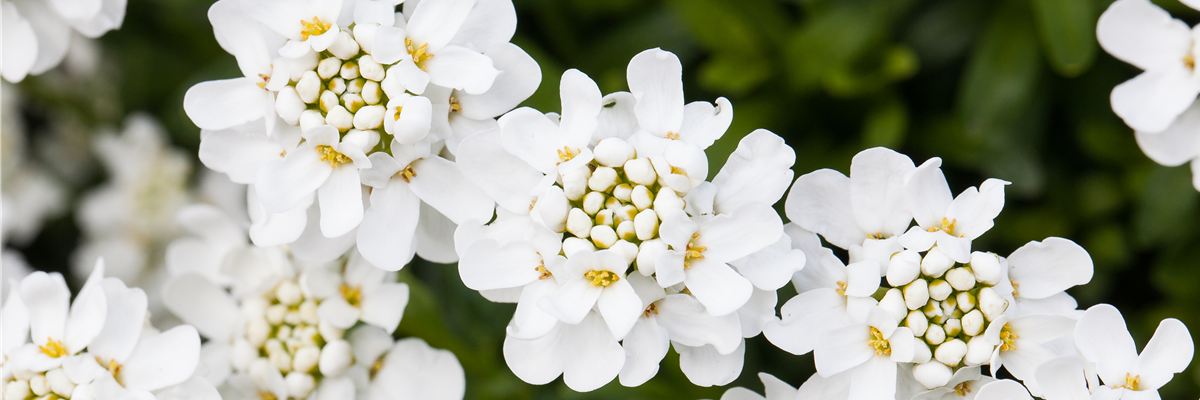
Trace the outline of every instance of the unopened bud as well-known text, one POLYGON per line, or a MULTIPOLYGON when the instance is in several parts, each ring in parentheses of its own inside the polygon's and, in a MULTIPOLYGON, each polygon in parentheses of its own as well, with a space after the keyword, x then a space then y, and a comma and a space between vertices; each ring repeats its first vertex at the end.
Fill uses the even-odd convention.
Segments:
POLYGON ((609 225, 599 225, 592 227, 590 234, 593 242, 598 248, 606 249, 615 244, 618 238, 616 232, 609 225))
POLYGON ((976 280, 987 285, 994 285, 998 284, 1001 278, 1001 267, 999 257, 993 253, 973 252, 971 256, 970 266, 976 280))
POLYGON ((354 62, 350 61, 342 64, 339 72, 339 76, 348 81, 355 80, 359 77, 359 73, 358 64, 354 62))
POLYGON ((258 318, 251 318, 247 320, 246 333, 246 339, 251 345, 260 346, 266 341, 270 334, 271 328, 267 321, 260 317, 258 318))
POLYGON ((582 198, 587 192, 588 180, 591 173, 589 168, 584 167, 580 168, 575 168, 562 173, 563 188, 564 192, 569 200, 576 201, 582 198))
POLYGON ((351 364, 353 360, 351 346, 347 341, 339 339, 332 339, 322 348, 319 361, 319 370, 325 377, 333 377, 341 375, 351 364))
POLYGON ((934 358, 940 362, 948 366, 953 367, 958 365, 967 352, 967 344, 958 339, 951 339, 938 346, 934 353, 934 358))
POLYGON ((269 307, 266 311, 265 318, 266 316, 266 321, 272 325, 278 325, 283 323, 287 312, 288 311, 286 306, 281 304, 277 304, 269 307))
POLYGON ((50 392, 50 388, 46 378, 44 375, 39 374, 33 376, 29 381, 29 386, 30 390, 37 396, 44 396, 50 392))
POLYGON ((339 74, 342 64, 342 60, 334 57, 322 59, 320 62, 315 73, 322 79, 329 79, 339 74))
POLYGON ((380 104, 382 97, 381 97, 383 93, 378 82, 372 81, 367 81, 362 91, 361 96, 364 102, 369 105, 375 105, 380 104))
POLYGON ((331 108, 328 112, 325 119, 326 123, 338 129, 339 131, 344 132, 353 127, 353 115, 342 106, 338 105, 331 108))
POLYGON ((964 333, 969 336, 976 336, 983 332, 985 321, 982 313, 978 310, 973 310, 964 315, 961 321, 963 334, 964 333))
POLYGON ((75 383, 70 379, 62 368, 56 368, 45 373, 46 381, 49 387, 50 391, 63 398, 70 398, 75 387, 75 383))
POLYGON ((944 322, 942 326, 946 333, 947 337, 953 337, 957 336, 962 332, 962 328, 960 319, 956 318, 950 318, 944 322))
POLYGON ((590 192, 584 197, 583 204, 583 211, 590 215, 596 215, 603 207, 606 197, 602 192, 590 192))
POLYGON ((325 125, 325 119, 320 111, 308 109, 302 112, 300 116, 300 126, 302 130, 306 131, 313 128, 325 125))
POLYGON ((585 213, 581 208, 573 208, 569 211, 566 226, 566 230, 577 237, 582 238, 588 238, 593 226, 593 222, 590 216, 585 213))
POLYGON ((910 283, 904 287, 904 297, 907 308, 911 310, 915 310, 923 306, 929 301, 930 296, 928 285, 926 281, 922 279, 917 279, 910 283))
POLYGON ((907 284, 919 276, 920 270, 921 257, 919 253, 915 251, 907 250, 898 253, 892 256, 888 265, 886 274, 887 282, 894 287, 899 287, 907 284))
POLYGON ((627 264, 635 261, 638 254, 638 245, 626 240, 619 240, 610 248, 624 257, 627 264))
POLYGON ((275 336, 280 340, 286 340, 292 337, 292 330, 291 326, 287 325, 283 325, 278 328, 275 336))
POLYGON ((967 268, 957 267, 946 272, 945 279, 955 289, 959 291, 966 291, 974 288, 976 282, 972 273, 967 268))
POLYGON ((633 188, 627 183, 620 183, 614 187, 613 192, 614 198, 623 202, 630 202, 633 188))
POLYGON ((1008 302, 1002 298, 990 287, 985 287, 979 291, 978 300, 980 309, 987 320, 992 321, 1001 316, 1008 306, 1008 302))
POLYGON ((317 366, 319 361, 320 349, 315 346, 310 345, 308 346, 303 346, 296 351, 293 361, 293 371, 297 371, 307 373, 317 366))
POLYGON ((598 167, 592 174, 588 181, 588 186, 592 191, 605 192, 612 188, 617 183, 618 176, 615 170, 609 167, 598 167))
POLYGON ((348 60, 358 54, 359 50, 359 44, 352 38, 348 32, 344 30, 338 33, 337 37, 327 50, 337 57, 343 60, 348 60))
POLYGON ((555 232, 563 232, 566 226, 566 221, 571 208, 569 201, 560 187, 556 186, 550 186, 547 190, 540 195, 534 208, 538 213, 546 227, 555 232))
POLYGON ((618 224, 616 230, 617 235, 619 239, 630 241, 637 240, 637 236, 635 232, 634 221, 623 221, 618 224))
POLYGON ((637 158, 626 161, 623 170, 629 180, 635 184, 650 187, 657 181, 657 176, 649 159, 647 158, 637 158))
POLYGON ((921 263, 921 270, 924 275, 934 278, 942 276, 948 269, 954 265, 954 261, 936 246, 933 246, 925 255, 921 263))
POLYGON ((633 188, 630 196, 632 202, 637 209, 644 210, 652 206, 654 200, 652 192, 647 187, 642 185, 638 185, 633 188))
POLYGON ((945 300, 954 291, 950 284, 943 279, 934 279, 929 285, 930 298, 939 301, 945 300))
POLYGON ((924 336, 926 340, 929 344, 936 345, 940 344, 945 341, 946 337, 946 333, 942 326, 938 325, 930 325, 926 331, 924 336))
POLYGON ((310 71, 305 73, 297 83, 296 86, 296 90, 299 97, 303 102, 310 104, 315 103, 321 92, 321 81, 316 72, 310 71))
POLYGON ((919 340, 914 340, 914 357, 911 363, 920 364, 928 362, 932 359, 932 351, 928 345, 924 342, 919 340))
POLYGON ((944 315, 941 309, 939 301, 930 300, 927 304, 923 306, 920 310, 928 318, 933 318, 940 317, 944 315))
POLYGON ((344 329, 339 328, 333 325, 326 321, 322 320, 317 326, 319 334, 328 341, 328 338, 333 338, 342 337, 345 333, 344 329))
POLYGON ((383 106, 375 105, 363 107, 356 112, 354 116, 354 127, 357 129, 361 129, 365 130, 370 129, 376 129, 382 126, 383 118, 386 111, 383 106))
POLYGON ((944 314, 948 317, 954 317, 956 313, 961 313, 957 309, 957 301, 955 297, 949 297, 941 302, 940 301, 940 306, 944 314))
POLYGON ((673 210, 683 210, 684 206, 683 200, 679 197, 675 191, 667 187, 665 187, 660 189, 655 198, 653 204, 654 207, 657 212, 667 212, 673 210))
POLYGON ((915 311, 910 311, 905 319, 905 324, 913 333, 913 335, 919 337, 924 335, 929 326, 927 317, 919 310, 913 310, 915 311))
POLYGON ((32 395, 30 388, 29 382, 25 380, 17 379, 15 380, 8 381, 4 388, 4 399, 26 399, 32 395))
POLYGON ((658 257, 661 253, 667 250, 667 245, 661 239, 645 240, 639 245, 639 249, 636 261, 637 270, 644 276, 651 276, 655 271, 655 264, 658 257))
POLYGON ((659 220, 657 215, 654 210, 645 210, 637 214, 634 221, 636 235, 639 240, 650 240, 657 236, 657 232, 659 224, 659 220))
POLYGON ((350 93, 361 93, 361 92, 365 86, 366 80, 361 78, 356 78, 358 79, 348 80, 347 85, 346 91, 350 93))
POLYGON ((330 110, 334 107, 339 106, 341 103, 339 96, 332 91, 326 90, 321 93, 319 100, 319 105, 320 109, 326 112, 330 110))
POLYGON ((369 55, 365 55, 358 59, 359 73, 363 78, 373 81, 381 81, 386 77, 386 72, 383 66, 377 62, 369 55))
POLYGON ((975 308, 977 304, 976 297, 969 292, 959 292, 956 297, 958 309, 965 313, 970 311, 975 308))
POLYGON ((879 306, 893 315, 897 321, 905 318, 909 310, 907 309, 904 297, 899 289, 893 288, 888 290, 879 302, 879 306))
POLYGON ((594 147, 593 152, 596 160, 602 165, 606 167, 622 167, 635 153, 633 146, 619 138, 607 138, 602 140, 594 147))
POLYGON ((942 387, 948 384, 953 375, 953 371, 947 366, 939 362, 927 362, 913 367, 913 374, 915 379, 923 386, 927 389, 932 389, 942 387))
POLYGON ((358 112, 366 103, 363 99, 360 94, 354 93, 344 93, 340 98, 343 105, 347 110, 353 114, 358 112))
POLYGON ((967 343, 967 352, 963 360, 965 364, 969 366, 974 365, 981 365, 989 362, 995 348, 995 346, 988 343, 982 335, 971 338, 967 343))
POLYGON ((286 374, 285 381, 289 397, 292 398, 302 399, 307 397, 315 387, 315 380, 313 376, 303 372, 293 371, 286 374))

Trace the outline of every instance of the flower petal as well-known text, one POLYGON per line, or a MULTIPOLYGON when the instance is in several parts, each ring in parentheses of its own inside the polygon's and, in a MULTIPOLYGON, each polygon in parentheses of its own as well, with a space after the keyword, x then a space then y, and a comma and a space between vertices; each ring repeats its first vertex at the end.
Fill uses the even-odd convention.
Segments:
POLYGON ((1165 130, 1159 133, 1135 132, 1135 136, 1139 146, 1148 157, 1160 164, 1167 166, 1177 166, 1200 157, 1200 135, 1195 127, 1200 126, 1200 103, 1194 103, 1165 130))
POLYGON ((658 323, 668 332, 673 342, 693 347, 697 347, 709 344, 714 345, 719 352, 727 354, 736 350, 742 340, 740 325, 737 315, 732 313, 724 316, 714 316, 708 313, 704 306, 692 296, 681 294, 669 295, 655 303, 659 311, 657 318, 658 323))
POLYGON ((1192 48, 1191 31, 1183 21, 1171 18, 1170 14, 1147 0, 1120 0, 1111 4, 1097 22, 1097 39, 1104 50, 1115 57, 1146 71, 1174 64, 1182 65, 1182 61, 1192 48))
POLYGON ((718 261, 704 260, 694 260, 685 271, 685 284, 692 293, 707 309, 710 314, 717 316, 726 315, 735 311, 746 303, 753 293, 753 285, 727 265, 718 261))
POLYGON ((916 222, 923 228, 928 228, 940 225, 953 198, 948 185, 940 168, 941 160, 935 157, 928 160, 920 166, 907 178, 906 190, 906 202, 916 222))
POLYGON ((827 378, 839 373, 861 365, 874 357, 874 350, 868 343, 868 325, 859 323, 846 326, 829 331, 824 340, 818 343, 814 353, 817 370, 820 375, 827 378))
POLYGON ((409 287, 403 283, 384 282, 375 290, 368 294, 364 294, 362 302, 360 306, 362 311, 360 319, 364 322, 386 329, 390 334, 394 331, 400 322, 405 308, 409 299, 409 287))
POLYGON ((231 180, 238 183, 251 184, 255 182, 259 168, 265 163, 283 158, 282 154, 286 154, 287 149, 278 141, 259 132, 236 129, 225 129, 221 130, 202 130, 199 154, 199 158, 206 167, 227 174, 231 180))
POLYGON ((1200 79, 1192 75, 1192 70, 1179 63, 1179 65, 1147 71, 1115 87, 1111 93, 1110 100, 1114 112, 1124 120, 1126 124, 1138 131, 1153 133, 1161 132, 1167 129, 1178 116, 1191 106, 1200 90, 1200 79))
POLYGON ((407 399, 455 400, 462 399, 465 392, 465 378, 463 369, 457 358, 450 351, 433 348, 419 338, 407 338, 396 342, 395 346, 388 352, 383 367, 376 376, 382 378, 376 380, 392 398, 407 399))
MULTIPOLYGON (((126 360, 135 346, 142 331, 147 311, 147 295, 139 288, 129 288, 117 278, 106 278, 102 283, 107 304, 104 327, 88 347, 88 352, 106 360, 126 360)), ((170 294, 164 294, 164 299, 170 294)), ((225 319, 231 314, 225 314, 225 319)), ((192 301, 198 301, 193 297, 192 301)))
MULTIPOLYGON (((506 363, 512 372, 524 382, 537 385, 549 383, 563 373, 565 358, 559 347, 564 338, 562 331, 567 325, 559 323, 550 331, 539 338, 527 340, 506 336, 503 346, 503 352, 506 363)), ((588 343, 589 348, 595 344, 588 343)), ((607 329, 602 330, 607 334, 607 329)))
MULTIPOLYGON (((519 47, 510 43, 502 43, 485 49, 484 55, 492 59, 495 67, 500 71, 489 90, 483 94, 456 93, 455 96, 462 108, 462 115, 475 120, 482 120, 494 118, 514 108, 534 93, 541 81, 541 71, 536 61, 519 47)), ((511 3, 494 0, 486 0, 478 5, 497 3, 504 4, 511 8, 511 3)))
POLYGON ((767 130, 759 129, 742 138, 736 149, 729 157, 721 171, 711 181, 718 189, 714 203, 716 212, 726 213, 740 209, 745 205, 753 202, 765 204, 772 204, 778 201, 786 191, 793 178, 791 166, 795 164, 795 152, 785 143, 783 139, 767 130))
POLYGON ((832 169, 822 169, 801 176, 794 182, 785 204, 785 211, 788 218, 803 229, 820 234, 831 244, 846 249, 865 240, 868 234, 859 227, 851 204, 851 179, 832 169))
POLYGON ((852 161, 850 173, 850 199, 856 220, 861 229, 869 233, 881 233, 885 238, 901 235, 911 222, 912 216, 905 203, 905 177, 915 169, 912 161, 904 155, 883 147, 877 147, 862 151, 855 155, 852 161))
POLYGON ((1072 241, 1063 238, 1051 237, 1040 242, 1032 241, 1013 252, 1008 258, 1009 270, 1009 278, 1020 285, 1019 289, 1020 297, 1035 299, 1045 298, 1063 291, 1073 286, 1085 284, 1091 280, 1093 273, 1093 263, 1086 250, 1072 241))
POLYGON ((255 187, 256 193, 261 203, 269 212, 280 213, 290 210, 306 196, 313 193, 328 179, 334 170, 320 160, 321 155, 314 147, 302 146, 289 152, 283 159, 264 163, 258 171, 255 187))
POLYGON ((416 45, 427 44, 429 52, 436 52, 434 59, 442 55, 441 51, 454 37, 467 18, 472 8, 476 5, 476 0, 447 0, 419 3, 408 21, 408 37, 413 39, 416 45))
POLYGON ((366 210, 357 234, 357 243, 361 254, 374 266, 389 271, 397 271, 410 262, 415 252, 412 246, 419 220, 420 200, 413 194, 408 185, 398 179, 394 179, 391 183, 384 187, 371 190, 371 206, 366 210))
POLYGON ((678 345, 674 347, 680 355, 680 368, 693 384, 703 387, 728 385, 739 376, 743 368, 745 352, 745 344, 743 340, 733 352, 723 355, 710 345, 699 347, 693 347, 678 345))
POLYGON ((411 180, 411 190, 426 203, 433 207, 456 223, 460 223, 470 220, 491 221, 495 203, 480 189, 469 182, 455 163, 440 157, 431 157, 414 163, 413 169, 416 173, 411 180))
POLYGON ((1174 374, 1182 372, 1192 360, 1194 348, 1193 341, 1187 328, 1182 322, 1173 318, 1169 318, 1162 321, 1156 330, 1154 335, 1143 350, 1132 369, 1132 374, 1140 376, 1140 387, 1145 390, 1156 389, 1169 382, 1174 374))
POLYGON ((625 361, 625 352, 597 313, 590 313, 577 325, 565 325, 562 330, 563 337, 560 346, 565 350, 563 354, 566 359, 564 363, 563 379, 567 386, 575 391, 586 392, 597 389, 613 380, 621 370, 625 361))
POLYGON ((541 181, 544 175, 516 156, 507 152, 501 144, 501 132, 497 130, 489 130, 471 136, 463 140, 458 150, 456 163, 467 179, 485 192, 496 201, 498 206, 510 212, 528 214, 531 203, 537 196, 530 195, 530 191, 541 181))
POLYGON ((517 24, 517 14, 511 1, 499 0, 478 0, 450 43, 460 45, 481 52, 503 45, 508 45, 515 32, 517 24))
POLYGON ((622 279, 604 288, 596 303, 599 311, 615 338, 622 339, 627 335, 644 311, 646 307, 626 279, 622 279))
POLYGON ((263 105, 272 94, 257 85, 253 78, 235 78, 231 79, 204 81, 189 88, 184 97, 184 109, 193 122, 202 129, 221 130, 264 118, 263 105))
POLYGON ((849 398, 856 399, 874 399, 895 398, 896 391, 897 371, 896 363, 885 357, 871 357, 852 372, 851 381, 858 384, 851 384, 849 398))
POLYGON ((711 103, 701 101, 689 103, 684 108, 684 114, 679 134, 681 140, 695 144, 704 150, 725 134, 733 119, 733 108, 731 103, 723 97, 716 99, 717 106, 715 108, 711 103))
POLYGON ((760 203, 752 204, 727 214, 719 215, 704 223, 699 230, 700 236, 693 241, 708 249, 702 253, 705 257, 724 262, 732 261, 749 255, 774 243, 782 236, 783 226, 778 214, 771 208, 760 203))
POLYGON ((22 280, 19 288, 22 301, 29 313, 30 343, 37 345, 45 345, 50 339, 62 340, 69 310, 70 292, 61 274, 55 273, 48 274, 40 271, 35 271, 22 280))
POLYGON ((601 109, 601 93, 596 83, 587 75, 576 69, 568 69, 562 76, 560 83, 560 89, 562 105, 562 111, 559 122, 561 140, 571 148, 586 147, 598 123, 597 118, 601 109))
POLYGON ((1137 360, 1136 347, 1126 327, 1124 319, 1116 308, 1107 304, 1099 304, 1088 309, 1076 324, 1075 339, 1078 350, 1087 360, 1096 364, 1096 372, 1106 384, 1124 383, 1125 375, 1137 360))
POLYGON ((24 19, 13 2, 3 2, 3 47, 7 56, 1 60, 0 73, 6 81, 13 82, 21 82, 30 71, 37 59, 38 49, 38 39, 29 20, 24 19))
POLYGON ((437 55, 424 62, 424 68, 428 71, 430 83, 447 88, 459 89, 472 94, 480 94, 488 91, 492 85, 500 71, 494 67, 492 59, 476 51, 454 45, 450 45, 439 49, 437 55))
POLYGON ((680 133, 684 115, 684 97, 682 81, 682 67, 677 57, 672 53, 656 48, 641 52, 632 58, 627 69, 627 78, 630 89, 636 100, 635 112, 641 128, 658 137, 663 137, 670 133, 680 133))
POLYGON ((140 390, 153 391, 183 382, 193 373, 199 360, 200 348, 200 339, 196 329, 189 325, 181 325, 156 335, 150 335, 142 338, 123 365, 120 375, 122 385, 131 390, 140 390))
POLYGON ((359 225, 363 218, 363 190, 358 169, 348 165, 344 165, 333 169, 327 180, 319 188, 317 192, 322 212, 320 222, 321 232, 325 237, 330 238, 338 237, 346 234, 359 225))
POLYGON ((666 330, 662 327, 653 318, 647 317, 645 318, 638 318, 630 331, 624 338, 622 345, 625 351, 626 359, 619 376, 619 381, 623 386, 632 387, 639 386, 655 376, 660 368, 659 364, 668 352, 670 344, 669 336, 666 330))

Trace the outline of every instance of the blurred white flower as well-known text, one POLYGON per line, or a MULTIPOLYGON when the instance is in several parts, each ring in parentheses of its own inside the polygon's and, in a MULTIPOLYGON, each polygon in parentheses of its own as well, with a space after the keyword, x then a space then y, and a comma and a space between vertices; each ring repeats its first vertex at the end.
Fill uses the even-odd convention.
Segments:
MULTIPOLYGON (((1192 339, 1186 326, 1177 319, 1169 318, 1162 321, 1151 339, 1139 355, 1121 314, 1113 305, 1099 304, 1088 309, 1079 320, 1075 328, 1075 342, 1080 354, 1089 362, 1094 364, 1094 370, 1104 385, 1090 390, 1106 398, 1141 398, 1152 395, 1135 392, 1153 392, 1157 396, 1157 390, 1171 380, 1174 374, 1181 372, 1186 368, 1192 359, 1194 348, 1192 339)), ((1045 381, 1039 379, 1039 383, 1046 385, 1045 381)), ((1070 373, 1068 368, 1063 374, 1070 373)))
POLYGON ((1200 190, 1200 163, 1196 162, 1200 155, 1200 103, 1194 103, 1186 110, 1163 131, 1156 133, 1150 133, 1135 129, 1135 137, 1140 148, 1150 159, 1162 165, 1173 167, 1190 162, 1193 178, 1193 184, 1196 190, 1200 190))
POLYGON ((3 30, 3 45, 6 55, 0 68, 0 73, 7 82, 19 82, 29 75, 38 75, 58 65, 66 55, 72 36, 81 34, 89 38, 97 38, 106 32, 120 27, 125 16, 126 0, 21 0, 7 1, 2 2, 3 30))
POLYGON ((782 381, 772 375, 765 373, 759 373, 758 376, 763 383, 765 391, 765 396, 760 395, 748 389, 741 387, 736 387, 728 389, 719 400, 788 400, 799 399, 797 389, 782 381))
POLYGON ((918 225, 908 230, 900 239, 901 245, 910 250, 924 251, 935 245, 951 259, 960 263, 970 262, 970 242, 992 228, 994 219, 1004 206, 1004 188, 1009 182, 992 178, 984 182, 979 189, 971 186, 956 197, 952 195, 940 168, 941 160, 933 157, 920 166, 908 177, 905 190, 907 205, 918 225))

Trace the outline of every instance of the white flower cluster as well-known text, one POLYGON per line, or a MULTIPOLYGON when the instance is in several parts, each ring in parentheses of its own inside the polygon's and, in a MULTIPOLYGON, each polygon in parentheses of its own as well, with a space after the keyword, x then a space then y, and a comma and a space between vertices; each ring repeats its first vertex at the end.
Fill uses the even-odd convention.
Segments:
POLYGON ((518 303, 504 342, 504 357, 515 374, 527 382, 543 385, 562 375, 566 384, 577 392, 595 390, 619 376, 622 385, 639 386, 654 376, 672 344, 681 357, 681 368, 693 383, 704 386, 728 384, 741 373, 745 338, 756 336, 774 313, 775 294, 805 262, 802 251, 792 251, 779 217, 770 206, 781 198, 791 180, 795 153, 777 136, 761 129, 746 136, 715 179, 708 183, 708 161, 703 150, 724 134, 732 119, 732 106, 726 101, 684 103, 680 61, 672 53, 652 48, 633 57, 628 68, 629 91, 602 96, 595 82, 578 70, 567 70, 561 81, 562 114, 519 108, 499 118, 500 129, 482 132, 461 141, 456 159, 466 175, 498 203, 497 218, 461 224, 454 237, 461 257, 459 272, 464 283, 494 301, 518 303))
MULTIPOLYGON (((1200 32, 1196 27, 1189 28, 1182 20, 1172 18, 1168 12, 1147 0, 1119 0, 1112 3, 1099 19, 1097 26, 1097 37, 1102 48, 1116 58, 1143 70, 1141 74, 1115 87, 1111 94, 1111 104, 1114 112, 1135 130, 1137 142, 1146 155, 1157 163, 1168 166, 1177 166, 1192 161, 1193 185, 1200 191, 1200 164, 1194 161, 1200 158, 1200 103, 1195 101, 1200 92, 1200 75, 1196 71, 1196 63, 1200 50, 1195 39, 1200 32)), ((1200 2, 1185 0, 1187 6, 1200 10, 1200 2)))
POLYGON ((0 77, 9 82, 20 82, 28 75, 38 75, 58 65, 66 57, 69 45, 77 33, 89 38, 97 38, 109 31, 120 27, 124 18, 127 0, 3 0, 2 7, 3 45, 5 56, 0 64, 0 77))
POLYGON ((209 205, 191 205, 180 211, 180 223, 195 235, 172 242, 167 265, 173 276, 164 289, 165 304, 174 314, 194 325, 207 340, 203 347, 206 381, 219 388, 224 398, 317 399, 462 399, 465 388, 463 369, 451 352, 433 349, 420 339, 411 338, 395 341, 392 337, 408 301, 408 285, 394 282, 394 274, 372 267, 354 251, 329 263, 309 264, 293 259, 284 247, 257 247, 249 245, 244 227, 219 210, 209 205))
MULTIPOLYGON (((1091 281, 1093 263, 1085 250, 1069 240, 1053 237, 1023 246, 1008 257, 971 250, 971 241, 988 230, 1004 205, 1003 182, 992 178, 953 197, 935 157, 917 168, 905 155, 883 148, 867 149, 854 157, 849 178, 834 170, 819 170, 796 179, 784 207, 791 221, 786 231, 811 262, 792 279, 799 294, 782 306, 780 319, 767 323, 763 334, 779 348, 797 355, 813 352, 818 373, 800 388, 800 393, 821 393, 820 398, 872 399, 886 398, 911 399, 941 398, 950 394, 979 396, 996 391, 994 399, 1042 397, 1052 400, 1088 397, 1092 392, 1155 391, 1191 363, 1193 344, 1186 327, 1176 319, 1164 320, 1142 356, 1138 356, 1120 315, 1111 305, 1099 305, 1082 312, 1065 289, 1091 281), (817 233, 833 244, 850 251, 848 266, 820 244, 817 233), (993 383, 1000 367, 1024 383, 993 383), (980 374, 985 365, 992 376, 980 374)), ((769 392, 776 390, 787 385, 764 376, 769 392)))
POLYGON ((253 222, 249 235, 260 246, 291 244, 296 256, 313 263, 334 260, 356 244, 365 258, 380 269, 399 270, 417 254, 436 263, 457 261, 451 238, 455 224, 472 219, 490 219, 494 206, 486 195, 467 181, 451 159, 463 137, 496 126, 495 118, 531 95, 541 81, 539 66, 522 49, 508 42, 515 30, 516 16, 511 0, 427 0, 404 4, 404 13, 395 12, 399 0, 313 0, 301 4, 280 0, 220 0, 208 10, 218 43, 236 58, 245 77, 197 84, 184 96, 185 111, 202 130, 200 160, 211 169, 228 174, 233 181, 252 185, 250 210, 253 222))
POLYGON ((12 280, 10 291, 2 309, 3 400, 53 399, 110 400, 125 399, 221 399, 216 389, 196 374, 201 356, 201 342, 196 329, 189 325, 183 325, 161 332, 148 324, 147 297, 141 289, 128 287, 118 278, 104 278, 104 262, 99 262, 73 301, 65 281, 59 273, 34 272, 20 281, 12 280))

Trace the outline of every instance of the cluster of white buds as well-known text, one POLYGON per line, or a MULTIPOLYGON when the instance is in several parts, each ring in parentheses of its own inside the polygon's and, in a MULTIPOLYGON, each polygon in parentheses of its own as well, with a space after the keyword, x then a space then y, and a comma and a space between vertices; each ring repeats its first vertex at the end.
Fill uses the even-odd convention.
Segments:
POLYGON ((49 371, 41 372, 19 369, 12 371, 12 375, 4 384, 3 400, 24 400, 33 398, 40 399, 71 399, 77 385, 68 377, 64 369, 60 367, 49 371))
MULTIPOLYGON (((570 234, 563 242, 563 254, 570 255, 581 250, 616 249, 630 259, 637 259, 640 265, 653 265, 655 257, 668 247, 657 235, 662 213, 682 211, 685 204, 681 196, 687 195, 667 186, 656 169, 670 171, 672 167, 659 157, 638 157, 635 148, 620 138, 609 138, 601 141, 594 149, 595 159, 585 166, 560 172, 557 185, 550 188, 539 197, 533 207, 549 229, 570 234)), ((576 155, 577 150, 565 148, 559 152, 564 163, 576 155)), ((646 276, 654 271, 642 271, 646 276)))
MULTIPOLYGON (((317 312, 320 300, 304 294, 298 282, 293 279, 284 279, 273 289, 256 298, 244 299, 242 309, 247 321, 245 343, 249 346, 235 346, 233 365, 235 370, 252 374, 262 373, 254 369, 267 365, 276 369, 284 376, 289 398, 306 398, 313 390, 321 376, 338 376, 352 364, 351 346, 345 339, 345 330, 336 327, 321 319, 317 312), (268 364, 255 363, 263 354, 268 364)), ((342 295, 355 306, 362 295, 356 289, 345 288, 342 295)))
POLYGON ((990 322, 1000 317, 1007 308, 1009 302, 998 295, 993 287, 1000 282, 1002 275, 1000 258, 992 253, 976 252, 972 254, 970 263, 958 264, 935 246, 923 255, 913 250, 905 250, 892 256, 885 276, 889 287, 880 300, 880 306, 896 315, 905 315, 901 325, 907 326, 918 339, 914 354, 914 376, 928 387, 942 386, 961 367, 987 364, 996 346, 989 344, 984 337, 990 322))

